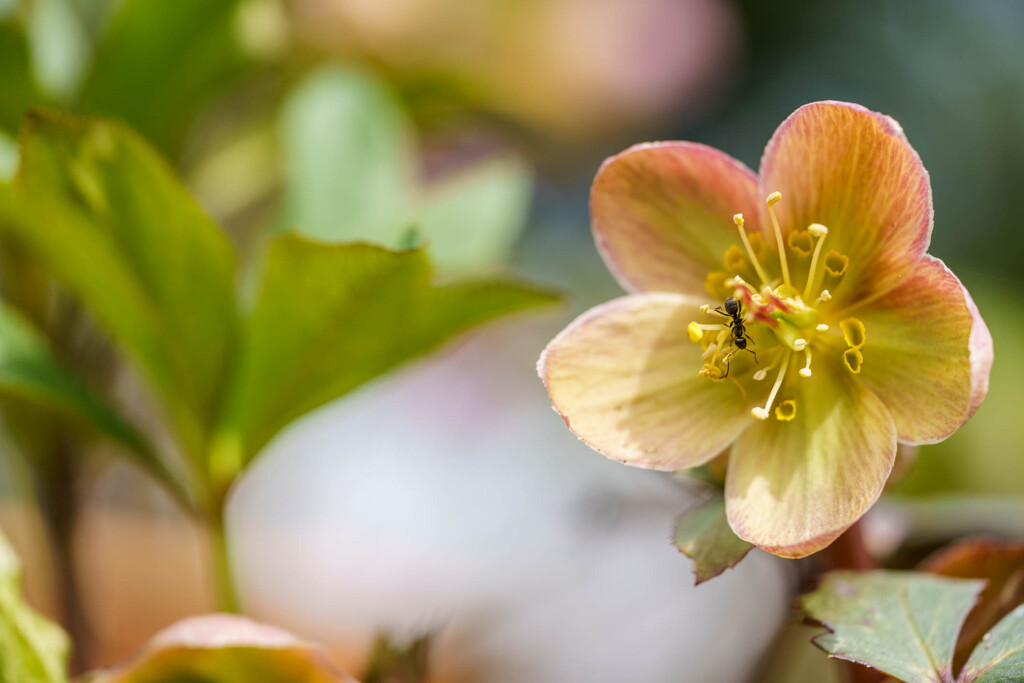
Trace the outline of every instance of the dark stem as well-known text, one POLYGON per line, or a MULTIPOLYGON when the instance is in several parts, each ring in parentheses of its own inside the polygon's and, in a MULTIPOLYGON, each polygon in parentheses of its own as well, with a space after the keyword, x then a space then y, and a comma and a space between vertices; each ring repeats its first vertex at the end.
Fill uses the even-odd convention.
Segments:
POLYGON ((877 562, 868 551, 864 543, 861 521, 858 521, 831 544, 824 553, 826 562, 829 570, 869 570, 877 568, 877 562))
POLYGON ((37 470, 37 494, 42 514, 47 525, 50 536, 55 579, 55 587, 64 627, 73 643, 68 664, 73 675, 85 671, 86 653, 90 651, 92 634, 82 600, 82 594, 74 554, 74 543, 80 499, 77 483, 79 475, 79 455, 65 437, 57 437, 51 460, 37 470))

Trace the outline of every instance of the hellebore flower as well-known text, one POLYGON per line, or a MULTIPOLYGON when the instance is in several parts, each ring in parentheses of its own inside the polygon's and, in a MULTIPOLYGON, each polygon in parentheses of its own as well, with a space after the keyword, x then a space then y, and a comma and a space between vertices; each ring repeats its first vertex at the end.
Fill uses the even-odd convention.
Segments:
POLYGON ((893 466, 897 443, 930 444, 950 436, 976 411, 987 391, 992 358, 992 337, 965 288, 940 260, 927 255, 933 216, 931 188, 925 168, 895 120, 849 103, 823 102, 802 106, 777 129, 764 152, 759 176, 721 152, 699 144, 675 142, 640 144, 604 162, 592 186, 591 209, 595 240, 609 268, 632 294, 591 309, 550 342, 538 366, 555 408, 582 441, 608 457, 630 465, 663 470, 691 468, 728 453, 725 493, 728 521, 738 536, 778 556, 802 557, 824 548, 868 510, 880 495, 893 466))

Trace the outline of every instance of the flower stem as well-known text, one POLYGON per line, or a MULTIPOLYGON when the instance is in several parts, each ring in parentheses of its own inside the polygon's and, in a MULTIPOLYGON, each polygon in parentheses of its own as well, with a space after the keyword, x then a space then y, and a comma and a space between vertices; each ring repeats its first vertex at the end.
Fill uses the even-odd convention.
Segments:
POLYGON ((877 568, 877 563, 868 551, 865 545, 860 521, 858 521, 832 543, 825 551, 825 558, 830 570, 853 570, 864 571, 877 568))
POLYGON ((56 596, 59 604, 63 624, 73 644, 68 665, 74 675, 82 672, 92 645, 92 635, 82 599, 82 591, 75 562, 74 547, 78 511, 81 503, 78 486, 80 453, 65 435, 59 434, 53 440, 49 459, 36 468, 36 494, 50 537, 56 596))
POLYGON ((240 613, 240 605, 234 580, 229 546, 225 524, 225 506, 223 500, 215 504, 214 511, 208 516, 207 523, 210 539, 217 607, 220 612, 240 613))

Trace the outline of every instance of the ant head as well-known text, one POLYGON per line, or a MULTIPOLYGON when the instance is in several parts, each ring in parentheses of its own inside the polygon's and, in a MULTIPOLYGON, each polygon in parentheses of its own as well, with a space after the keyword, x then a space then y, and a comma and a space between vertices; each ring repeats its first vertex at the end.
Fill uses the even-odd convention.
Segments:
POLYGON ((747 341, 744 337, 740 336, 735 338, 733 340, 737 348, 744 350, 747 348, 747 341))

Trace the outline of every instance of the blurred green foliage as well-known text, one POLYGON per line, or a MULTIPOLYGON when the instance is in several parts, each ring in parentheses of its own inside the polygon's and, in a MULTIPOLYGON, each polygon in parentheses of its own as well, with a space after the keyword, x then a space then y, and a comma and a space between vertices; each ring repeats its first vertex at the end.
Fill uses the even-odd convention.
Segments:
POLYGON ((287 180, 279 223, 306 235, 330 241, 370 240, 390 247, 397 247, 412 228, 419 234, 440 270, 452 272, 492 267, 506 260, 525 222, 533 181, 528 166, 510 154, 472 162, 430 185, 419 180, 414 126, 394 94, 378 79, 364 71, 328 68, 315 72, 297 86, 285 102, 280 125, 287 180))
POLYGON ((21 593, 22 573, 20 561, 4 536, 0 533, 0 683, 64 683, 69 679, 65 667, 70 644, 64 632, 56 625, 40 616, 24 602, 21 593))
POLYGON ((395 251, 363 244, 329 246, 297 236, 283 235, 274 240, 266 253, 263 278, 251 314, 243 324, 239 337, 238 360, 225 395, 225 407, 219 427, 225 445, 240 449, 241 461, 246 464, 280 429, 300 415, 346 393, 405 360, 433 348, 452 335, 495 317, 557 300, 551 293, 500 279, 475 279, 434 286, 430 264, 423 249, 395 251))
POLYGON ((91 425, 138 457, 144 467, 160 469, 159 462, 148 448, 145 441, 134 428, 120 417, 116 410, 102 400, 78 377, 55 357, 47 342, 21 314, 7 304, 0 303, 0 397, 9 402, 22 402, 45 407, 91 425))
MULTIPOLYGON (((394 251, 362 244, 330 245, 287 234, 272 239, 257 269, 257 293, 251 307, 235 298, 236 257, 230 243, 146 142, 121 125, 37 111, 29 114, 22 130, 19 171, 13 186, 0 193, 0 231, 71 292, 135 363, 169 414, 173 431, 191 469, 192 500, 217 508, 237 474, 275 434, 299 416, 348 392, 399 363, 434 348, 454 334, 504 314, 555 301, 554 294, 504 278, 461 280, 436 287, 426 254, 421 250, 394 251)), ((174 492, 181 488, 168 467, 153 468, 174 492)))
POLYGON ((188 126, 195 114, 242 74, 246 66, 246 58, 238 43, 235 17, 242 0, 175 0, 171 2, 148 0, 123 0, 97 44, 91 68, 83 83, 76 108, 84 114, 116 114, 166 153, 174 152, 181 143, 188 126))
POLYGON ((30 112, 22 130, 21 162, 15 188, 19 191, 22 217, 8 223, 8 230, 43 263, 44 268, 61 280, 124 345, 162 394, 187 453, 197 455, 205 449, 204 435, 210 431, 217 395, 225 373, 234 320, 235 255, 226 237, 196 204, 163 161, 143 141, 119 126, 30 112))

